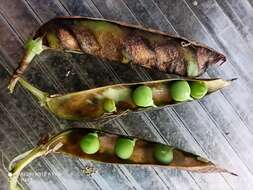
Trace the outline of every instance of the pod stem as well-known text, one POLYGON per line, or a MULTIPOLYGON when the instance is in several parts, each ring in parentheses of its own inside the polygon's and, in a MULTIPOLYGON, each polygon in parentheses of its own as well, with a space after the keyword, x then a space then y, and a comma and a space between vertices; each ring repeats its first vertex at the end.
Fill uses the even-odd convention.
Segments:
POLYGON ((23 189, 21 187, 17 185, 18 181, 18 178, 22 170, 30 163, 35 159, 42 156, 46 156, 48 154, 52 152, 56 152, 59 149, 64 145, 61 141, 63 139, 70 133, 72 132, 72 129, 68 129, 64 131, 55 136, 48 140, 45 144, 41 144, 34 148, 14 158, 10 163, 8 169, 9 169, 8 180, 9 190, 19 190, 23 189))
POLYGON ((19 64, 19 67, 17 68, 12 76, 12 77, 8 86, 10 93, 13 93, 16 84, 20 78, 20 77, 25 71, 29 65, 32 61, 35 56, 38 55, 46 49, 48 48, 44 47, 42 43, 43 37, 39 37, 33 40, 31 39, 26 42, 25 47, 25 52, 19 64))
POLYGON ((9 186, 9 190, 19 190, 23 189, 21 187, 17 185, 18 179, 19 176, 24 167, 26 166, 35 159, 41 156, 46 154, 47 152, 43 145, 41 145, 16 157, 9 165, 8 182, 9 186), (14 162, 16 162, 16 163, 13 167, 14 162))
POLYGON ((41 106, 44 106, 46 102, 47 96, 48 98, 48 93, 42 91, 32 85, 25 80, 21 78, 19 78, 19 81, 21 85, 35 96, 38 100, 41 106))

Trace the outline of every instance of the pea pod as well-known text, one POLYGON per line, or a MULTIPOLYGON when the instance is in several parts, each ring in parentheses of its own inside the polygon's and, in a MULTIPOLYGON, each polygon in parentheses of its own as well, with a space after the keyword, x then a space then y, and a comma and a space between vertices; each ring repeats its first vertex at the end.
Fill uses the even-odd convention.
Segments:
POLYGON ((36 88, 27 82, 23 79, 19 80, 22 86, 31 92, 39 101, 42 106, 46 108, 60 118, 71 120, 91 120, 104 119, 117 116, 127 112, 134 112, 162 108, 166 106, 170 106, 175 105, 189 101, 193 100, 193 99, 180 102, 175 101, 171 98, 169 85, 174 81, 183 80, 190 82, 191 81, 200 81, 206 85, 208 90, 206 95, 210 94, 223 88, 230 85, 232 80, 214 79, 192 79, 176 77, 174 77, 162 80, 149 81, 145 82, 133 83, 127 83, 111 85, 96 88, 82 91, 65 94, 50 95, 36 88), (133 90, 142 85, 144 85, 152 89, 152 101, 155 106, 145 107, 140 107, 134 103, 132 98, 133 90), (114 106, 116 107, 113 112, 109 112, 104 109, 104 101, 108 99, 113 100, 114 106))
POLYGON ((57 49, 63 51, 69 51, 79 53, 85 53, 93 55, 99 58, 116 61, 124 64, 133 63, 148 68, 156 69, 163 72, 190 77, 195 77, 201 75, 209 66, 219 62, 223 63, 226 60, 224 55, 206 46, 196 42, 180 37, 159 31, 143 27, 110 20, 82 17, 60 17, 51 20, 40 27, 36 33, 33 41, 30 41, 23 57, 20 62, 20 64, 13 76, 9 86, 10 91, 12 92, 18 79, 25 71, 35 55, 40 54, 42 50, 51 49, 57 49))
POLYGON ((122 164, 138 166, 157 166, 165 168, 173 168, 198 172, 226 172, 235 175, 234 173, 230 172, 225 169, 218 166, 202 157, 182 150, 175 147, 160 144, 169 148, 173 148, 173 157, 168 164, 161 163, 156 160, 153 155, 154 150, 157 145, 157 143, 134 137, 128 137, 116 134, 85 128, 70 128, 46 140, 40 141, 41 142, 38 146, 27 152, 14 158, 9 165, 9 184, 10 190, 16 189, 18 178, 23 168, 35 159, 42 156, 45 156, 50 153, 60 153, 87 160, 113 164, 122 164), (133 152, 130 158, 126 160, 125 159, 121 159, 113 152, 118 138, 130 138, 135 139, 135 144, 133 152), (80 146, 80 142, 84 136, 91 133, 96 133, 101 143, 98 151, 94 154, 87 154, 83 152, 80 146))

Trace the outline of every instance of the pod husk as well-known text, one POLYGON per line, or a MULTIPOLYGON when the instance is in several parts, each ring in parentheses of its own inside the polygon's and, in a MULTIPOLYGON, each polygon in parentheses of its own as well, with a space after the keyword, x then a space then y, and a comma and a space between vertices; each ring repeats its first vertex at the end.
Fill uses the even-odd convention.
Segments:
MULTIPOLYGON (((121 22, 97 18, 81 17, 76 16, 72 17, 58 17, 51 20, 40 27, 33 38, 37 40, 41 38, 44 49, 57 49, 63 51, 69 51, 77 53, 85 53, 93 55, 99 58, 116 61, 120 63, 126 64, 130 63, 172 74, 190 77, 196 77, 200 75, 211 65, 218 63, 223 63, 226 59, 224 55, 211 48, 197 42, 156 30, 121 22)), ((18 79, 25 71, 35 55, 31 56, 27 50, 20 62, 19 66, 12 77, 9 88, 12 92, 18 79)), ((40 50, 37 54, 41 53, 40 50)))
POLYGON ((229 80, 219 79, 193 79, 185 78, 174 75, 167 79, 135 83, 127 83, 111 85, 96 88, 82 91, 65 94, 61 94, 51 95, 36 88, 27 82, 23 79, 20 80, 21 85, 32 93, 38 99, 40 104, 54 114, 60 118, 70 120, 84 120, 89 121, 106 119, 111 118, 125 114, 128 112, 137 112, 158 109, 170 106, 181 104, 193 100, 193 99, 183 102, 179 102, 173 101, 170 95, 169 88, 172 81, 179 80, 185 80, 189 82, 196 81, 205 83, 208 89, 207 95, 217 91, 227 86, 229 86, 234 79, 229 80), (144 85, 148 86, 152 89, 153 95, 154 106, 148 107, 137 107, 134 103, 131 96, 133 90, 140 85, 144 85), (108 114, 103 108, 103 101, 106 99, 113 99, 116 103, 117 110, 108 114))
POLYGON ((237 175, 229 171, 216 165, 210 161, 202 157, 182 150, 168 145, 167 146, 173 149, 173 161, 165 165, 159 164, 153 157, 154 146, 158 143, 134 137, 125 136, 87 128, 72 128, 61 132, 60 133, 45 140, 39 142, 38 146, 13 159, 9 166, 9 184, 10 190, 16 189, 18 178, 23 168, 35 159, 42 156, 45 156, 50 153, 59 153, 87 160, 95 161, 104 163, 115 164, 142 166, 154 166, 166 168, 172 168, 196 172, 208 173, 219 172, 225 172, 233 175, 237 175), (133 153, 129 159, 123 160, 117 157, 114 153, 114 147, 118 137, 124 137, 136 140, 133 153), (98 134, 100 143, 100 149, 94 154, 87 154, 82 151, 80 147, 80 141, 83 136, 89 133, 93 133, 95 132, 98 134))

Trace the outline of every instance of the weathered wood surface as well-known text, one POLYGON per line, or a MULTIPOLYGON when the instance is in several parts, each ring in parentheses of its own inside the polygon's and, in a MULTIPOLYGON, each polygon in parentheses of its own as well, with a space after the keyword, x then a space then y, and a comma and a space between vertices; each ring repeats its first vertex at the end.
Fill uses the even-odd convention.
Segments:
MULTIPOLYGON (((174 170, 167 170, 149 167, 112 166, 107 164, 99 164, 61 156, 52 155, 34 162, 26 169, 21 177, 21 183, 25 188, 38 190, 43 189, 133 189, 208 189, 213 190, 252 189, 253 183, 253 103, 252 99, 253 95, 253 62, 253 2, 249 0, 240 1, 232 0, 213 0, 203 1, 181 0, 176 1, 170 0, 58 0, 51 1, 32 0, 14 0, 8 1, 0 0, 0 142, 1 158, 0 173, 0 189, 7 189, 7 175, 5 168, 9 160, 18 154, 34 146, 42 133, 59 131, 67 125, 84 126, 94 127, 92 123, 72 123, 57 119, 38 105, 34 98, 19 86, 13 96, 7 92, 7 85, 10 74, 17 65, 22 52, 23 44, 40 25, 57 15, 80 15, 120 20, 155 28, 173 33, 205 43, 227 54, 228 61, 222 67, 210 69, 205 76, 222 77, 227 78, 238 77, 237 81, 231 87, 197 102, 147 113, 134 114, 111 121, 105 125, 103 129, 147 138, 171 144, 207 157, 216 163, 236 172, 240 177, 231 176, 227 174, 200 174, 174 170), (90 177, 81 172, 87 166, 94 166, 98 171, 90 177)), ((127 72, 125 67, 107 63, 94 59, 89 59, 83 55, 64 54, 61 58, 55 53, 42 55, 36 60, 25 77, 30 81, 52 93, 72 91, 108 84, 117 83, 121 81, 129 82, 160 77, 141 68, 131 67, 132 71, 127 72), (69 77, 65 75, 70 71, 69 77)))

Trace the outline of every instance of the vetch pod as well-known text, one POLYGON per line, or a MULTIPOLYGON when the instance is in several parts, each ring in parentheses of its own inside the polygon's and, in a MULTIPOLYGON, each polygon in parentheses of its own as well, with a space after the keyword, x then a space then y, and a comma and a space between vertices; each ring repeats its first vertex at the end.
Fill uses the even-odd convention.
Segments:
POLYGON ((28 42, 28 47, 25 51, 24 55, 20 62, 19 66, 13 75, 9 87, 10 91, 12 92, 18 79, 25 71, 35 55, 40 54, 42 50, 55 49, 62 51, 67 51, 77 53, 85 53, 90 54, 99 58, 116 61, 120 63, 126 64, 130 63, 172 74, 190 77, 195 77, 200 75, 211 65, 218 63, 222 63, 226 60, 224 55, 204 45, 187 39, 163 32, 152 29, 116 21, 107 20, 99 18, 75 17, 59 17, 53 19, 41 26, 34 36, 33 41, 28 42))
POLYGON ((19 81, 21 85, 33 94, 38 99, 40 104, 48 110, 60 118, 71 120, 93 120, 104 119, 118 116, 124 113, 129 112, 145 111, 146 110, 162 108, 166 106, 172 106, 192 100, 183 101, 179 102, 172 99, 169 87, 174 81, 200 81, 206 84, 208 90, 206 95, 210 94, 223 88, 230 85, 233 79, 232 80, 214 79, 193 79, 177 77, 173 75, 172 78, 136 83, 127 83, 111 85, 96 88, 72 93, 51 95, 36 88, 21 78, 19 81), (138 87, 144 85, 152 90, 152 99, 155 106, 145 107, 141 107, 135 104, 132 98, 133 91, 138 87), (104 108, 104 101, 108 99, 113 100, 116 108, 111 112, 106 111, 104 108))
MULTIPOLYGON (((46 140, 40 141, 40 144, 36 147, 14 158, 9 165, 9 190, 16 190, 17 186, 18 178, 22 170, 31 162, 38 157, 45 156, 50 153, 58 153, 80 158, 82 159, 113 164, 118 164, 138 166, 154 166, 166 168, 173 168, 198 172, 225 172, 236 176, 236 174, 216 165, 210 161, 202 157, 182 150, 175 147, 173 147, 173 157, 169 163, 162 163, 156 160, 153 155, 155 149, 158 143, 136 138, 137 137, 129 137, 111 133, 85 128, 70 128, 46 140), (135 140, 134 148, 131 157, 127 159, 120 159, 114 152, 116 141, 120 138, 130 138, 135 140), (101 141, 99 149, 95 154, 87 154, 83 152, 80 146, 80 142, 85 135, 97 133, 100 143, 101 141)), ((164 147, 172 148, 171 146, 160 144, 164 147)))

